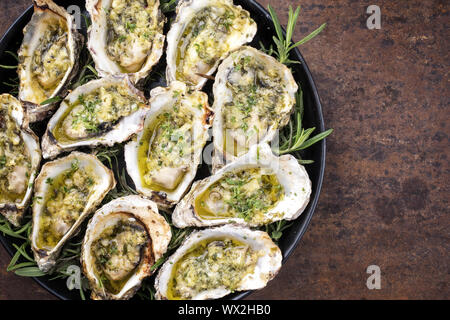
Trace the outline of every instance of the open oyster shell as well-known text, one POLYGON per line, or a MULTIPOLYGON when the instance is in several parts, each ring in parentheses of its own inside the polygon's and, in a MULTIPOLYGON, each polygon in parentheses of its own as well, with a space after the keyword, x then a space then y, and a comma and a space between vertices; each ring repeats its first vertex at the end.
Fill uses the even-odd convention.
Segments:
POLYGON ((152 274, 151 266, 165 253, 171 238, 171 232, 170 227, 163 217, 159 215, 157 206, 154 202, 139 196, 128 196, 114 200, 100 208, 89 222, 82 247, 82 262, 84 273, 89 281, 93 299, 130 299, 140 287, 142 280, 152 274))
POLYGON ((172 215, 172 221, 177 228, 184 228, 190 226, 202 227, 236 223, 252 226, 259 226, 282 220, 295 220, 303 211, 309 202, 311 191, 311 182, 305 169, 293 156, 289 155, 278 157, 273 154, 268 144, 253 145, 247 154, 219 170, 216 174, 200 181, 195 182, 190 191, 176 207, 172 215))
POLYGON ((0 213, 4 215, 14 226, 20 226, 24 212, 28 205, 31 198, 33 185, 41 159, 41 154, 38 137, 29 129, 26 115, 20 102, 15 98, 8 94, 0 94, 0 213))
POLYGON ((137 191, 155 201, 162 208, 168 208, 179 202, 190 186, 195 176, 202 157, 202 151, 209 136, 208 131, 212 121, 212 114, 208 104, 208 97, 205 93, 198 91, 190 92, 185 84, 180 82, 172 82, 171 86, 167 88, 158 87, 151 91, 150 110, 147 114, 143 130, 138 134, 136 139, 129 142, 125 147, 125 158, 127 170, 135 185, 137 191))
POLYGON ((19 53, 19 65, 18 72, 20 80, 19 93, 19 99, 24 103, 30 122, 40 121, 51 115, 58 104, 57 100, 44 105, 40 104, 58 96, 63 98, 67 92, 68 86, 73 78, 77 74, 79 65, 79 57, 84 39, 82 35, 77 32, 73 17, 67 13, 65 9, 57 5, 52 0, 33 0, 34 8, 34 13, 30 21, 24 30, 24 38, 19 53))
POLYGON ((281 251, 271 239, 267 233, 260 231, 253 231, 245 227, 234 225, 228 225, 220 227, 193 232, 164 264, 158 273, 155 283, 156 299, 170 299, 196 300, 217 299, 223 297, 234 291, 255 290, 265 287, 269 281, 275 277, 281 267, 282 255, 281 251))
POLYGON ((61 249, 68 239, 75 235, 81 224, 98 206, 109 191, 115 187, 115 181, 113 172, 102 164, 95 156, 78 152, 72 152, 69 156, 45 163, 35 182, 35 192, 33 206, 33 223, 31 235, 31 245, 35 260, 42 271, 47 272, 53 268, 61 249))
POLYGON ((296 101, 295 95, 298 87, 290 69, 273 58, 252 47, 245 46, 233 52, 226 58, 220 66, 216 75, 213 89, 214 97, 213 110, 216 114, 213 124, 214 147, 213 172, 225 164, 233 161, 247 152, 252 145, 260 143, 269 143, 275 138, 278 130, 285 126, 288 122, 296 101))
POLYGON ((136 83, 147 76, 153 67, 160 59, 163 53, 164 41, 163 28, 165 19, 159 8, 160 2, 156 0, 86 0, 86 7, 91 16, 92 22, 89 31, 88 47, 97 69, 101 76, 128 74, 132 82, 136 83))
POLYGON ((142 129, 145 115, 148 110, 147 102, 143 94, 133 86, 127 77, 118 78, 112 77, 97 79, 77 88, 68 95, 62 103, 60 107, 50 120, 42 140, 42 150, 44 159, 53 158, 64 151, 70 151, 82 146, 94 147, 98 145, 105 145, 109 146, 126 141, 142 129))
POLYGON ((196 89, 201 89, 206 82, 208 77, 213 75, 222 59, 226 57, 228 53, 246 43, 251 42, 257 31, 257 24, 250 18, 250 14, 239 6, 233 5, 233 0, 180 0, 177 9, 177 17, 167 36, 167 83, 177 80, 184 82, 196 89))

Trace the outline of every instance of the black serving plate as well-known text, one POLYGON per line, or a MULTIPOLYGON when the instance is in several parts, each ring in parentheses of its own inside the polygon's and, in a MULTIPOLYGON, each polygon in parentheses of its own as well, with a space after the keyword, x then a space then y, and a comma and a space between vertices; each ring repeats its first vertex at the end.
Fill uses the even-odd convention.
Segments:
MULTIPOLYGON (((307 165, 306 168, 312 182, 312 193, 310 203, 300 217, 292 223, 291 227, 285 230, 278 244, 283 254, 283 264, 292 253, 306 231, 312 217, 318 201, 324 175, 326 147, 324 140, 305 150, 304 158, 314 160, 314 164, 307 165)), ((292 52, 291 59, 301 62, 292 66, 294 77, 301 86, 303 93, 305 110, 304 127, 316 127, 316 133, 325 131, 321 105, 317 89, 307 65, 299 50, 295 48, 292 52)), ((258 25, 258 32, 254 40, 250 45, 259 48, 261 42, 266 48, 273 44, 272 37, 276 34, 269 12, 254 0, 234 0, 235 5, 240 5, 249 12, 258 25)), ((15 65, 16 61, 4 51, 18 52, 23 36, 22 30, 31 18, 33 10, 31 5, 11 26, 0 41, 0 65, 15 65)), ((80 299, 78 290, 69 291, 66 286, 66 280, 50 280, 50 276, 34 278, 39 284, 60 299, 80 299)), ((9 92, 9 88, 2 83, 15 76, 15 70, 0 69, 0 93, 9 92)), ((8 252, 13 255, 15 250, 12 244, 15 243, 20 245, 20 241, 4 235, 0 233, 0 240, 8 252)), ((148 95, 150 89, 165 84, 165 79, 155 76, 159 72, 152 72, 151 77, 155 79, 145 85, 144 90, 148 95)), ((71 5, 79 5, 83 14, 87 15, 84 5, 85 1, 75 0, 63 0, 54 2, 67 8, 71 5)), ((229 295, 224 298, 236 300, 244 298, 252 292, 248 291, 229 295)), ((33 130, 41 137, 46 127, 46 121, 33 126, 33 130)), ((199 170, 198 179, 203 178, 209 174, 208 166, 204 165, 199 170)), ((155 69, 161 71, 165 70, 165 55, 155 69)), ((86 35, 86 27, 82 18, 82 32, 86 35)), ((208 83, 204 90, 208 92, 211 88, 211 83, 208 83)), ((173 13, 168 19, 173 18, 173 13)))

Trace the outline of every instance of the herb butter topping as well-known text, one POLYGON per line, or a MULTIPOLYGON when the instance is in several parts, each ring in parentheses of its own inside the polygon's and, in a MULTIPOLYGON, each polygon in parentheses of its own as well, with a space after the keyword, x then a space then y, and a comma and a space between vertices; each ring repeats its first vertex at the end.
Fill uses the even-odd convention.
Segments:
POLYGON ((145 107, 145 104, 140 101, 136 96, 130 94, 128 87, 121 85, 111 85, 109 86, 103 86, 86 94, 80 94, 75 102, 71 104, 66 113, 62 117, 53 130, 53 134, 57 140, 62 142, 73 141, 86 138, 94 137, 102 133, 107 131, 122 118, 128 116, 139 109, 145 107))
POLYGON ((242 10, 237 7, 219 3, 215 3, 214 6, 209 6, 196 13, 196 14, 187 24, 179 41, 176 58, 177 70, 176 79, 185 82, 191 86, 197 85, 199 78, 199 74, 208 74, 211 69, 213 69, 217 62, 227 53, 237 40, 235 35, 247 33, 246 28, 251 20, 248 12, 242 10))
POLYGON ((98 239, 93 242, 91 248, 91 254, 95 258, 94 271, 98 280, 107 291, 113 294, 117 294, 122 290, 123 286, 132 275, 134 270, 139 266, 143 254, 142 250, 149 241, 149 237, 143 225, 133 218, 128 214, 118 212, 113 215, 121 217, 114 225, 110 226, 103 230, 98 239))
MULTIPOLYGON (((31 86, 30 96, 26 97, 27 100, 36 104, 40 104, 52 96, 60 84, 72 64, 70 56, 71 55, 68 43, 68 29, 66 20, 54 14, 44 22, 45 28, 38 41, 38 45, 30 55, 23 58, 27 59, 31 58, 30 69, 31 76, 27 85, 31 86)), ((25 79, 20 80, 25 82, 25 79)))
POLYGON ((157 4, 155 0, 112 0, 110 8, 105 8, 107 15, 107 29, 108 27, 106 50, 110 58, 121 66, 123 72, 131 73, 140 70, 151 50, 154 36, 161 31, 158 20, 153 18, 153 11, 157 9, 157 4))
POLYGON ((269 127, 278 122, 281 115, 280 109, 284 108, 284 99, 285 91, 283 87, 283 83, 282 76, 276 66, 269 66, 258 60, 256 57, 248 55, 241 55, 234 64, 234 68, 230 70, 226 81, 226 86, 230 93, 223 109, 227 111, 223 113, 224 149, 230 154, 238 156, 246 152, 250 146, 259 142, 266 134, 269 127))
POLYGON ((194 161, 194 150, 199 142, 193 141, 194 133, 194 121, 199 121, 194 118, 193 107, 203 111, 205 96, 199 92, 195 92, 188 94, 184 94, 178 91, 174 91, 172 99, 173 105, 169 108, 164 108, 146 127, 139 144, 138 155, 139 169, 141 173, 142 180, 142 184, 150 189, 157 191, 171 191, 177 188, 187 171, 189 171, 194 161))
POLYGON ((238 287, 245 275, 253 273, 257 261, 259 256, 249 245, 237 240, 228 238, 214 238, 201 241, 186 252, 183 257, 174 264, 168 286, 168 298, 172 300, 177 299, 193 299, 198 293, 217 288, 225 288, 233 292, 238 287))
POLYGON ((265 220, 264 214, 283 199, 284 191, 275 174, 267 172, 260 168, 248 168, 235 172, 228 172, 219 180, 206 189, 195 201, 195 209, 200 218, 207 219, 241 218, 248 222, 256 222, 265 220))
POLYGON ((43 203, 43 209, 39 221, 39 233, 37 247, 48 250, 54 248, 63 237, 70 229, 78 219, 85 208, 90 196, 93 192, 93 189, 98 179, 92 168, 85 166, 80 166, 79 160, 76 159, 71 162, 71 168, 61 173, 57 176, 53 178, 47 178, 45 182, 48 186, 45 198, 37 198, 34 200, 43 203))

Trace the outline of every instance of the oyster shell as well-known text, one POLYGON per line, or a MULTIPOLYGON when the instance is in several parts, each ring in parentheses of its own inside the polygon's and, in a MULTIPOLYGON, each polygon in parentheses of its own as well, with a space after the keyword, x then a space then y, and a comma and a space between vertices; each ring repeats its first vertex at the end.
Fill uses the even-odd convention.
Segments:
POLYGON ((108 77, 95 80, 77 88, 68 95, 62 103, 60 107, 50 120, 42 140, 42 150, 44 159, 53 158, 64 151, 70 151, 82 146, 93 147, 99 145, 105 145, 109 146, 126 141, 133 135, 142 130, 145 115, 148 110, 147 102, 143 94, 134 87, 127 77, 119 78, 108 77))
POLYGON ((139 196, 128 196, 114 200, 100 208, 89 222, 82 247, 82 262, 84 273, 89 280, 93 299, 128 299, 133 296, 140 286, 143 279, 153 274, 151 267, 166 251, 171 238, 171 232, 170 227, 163 217, 159 215, 156 204, 152 201, 139 196))
POLYGON ((82 35, 77 32, 73 17, 67 13, 65 9, 57 5, 52 0, 33 0, 34 8, 34 13, 30 21, 24 30, 24 38, 19 53, 19 65, 18 72, 20 80, 19 93, 19 99, 24 103, 30 122, 40 121, 51 115, 58 104, 56 101, 41 105, 47 101, 58 96, 64 97, 71 81, 78 71, 78 61, 84 39, 82 35))
POLYGON ((287 124, 296 101, 295 95, 298 87, 290 69, 285 66, 272 57, 251 47, 243 47, 230 54, 220 66, 213 86, 214 100, 213 110, 216 114, 213 124, 214 148, 213 167, 215 171, 226 163, 232 162, 238 157, 246 153, 252 145, 260 143, 270 143, 275 137, 278 130, 287 124))
POLYGON ((61 249, 67 240, 74 236, 80 225, 91 212, 98 206, 109 191, 115 187, 115 181, 113 173, 98 160, 96 156, 78 152, 72 152, 69 156, 45 163, 35 182, 35 193, 33 205, 33 223, 31 237, 31 245, 35 260, 42 271, 47 272, 53 268, 61 249))
POLYGON ((228 225, 220 227, 193 232, 164 264, 158 274, 155 283, 156 299, 169 299, 198 300, 215 299, 223 297, 234 291, 251 290, 261 289, 266 286, 268 282, 275 277, 281 267, 282 257, 281 251, 275 244, 267 233, 260 231, 253 231, 245 227, 234 225, 228 225))
POLYGON ((41 153, 39 145, 39 140, 33 132, 28 127, 28 123, 26 115, 20 102, 15 98, 8 94, 0 94, 0 213, 4 215, 13 225, 20 226, 24 212, 28 205, 31 198, 33 185, 41 159, 41 153))
POLYGON ((159 8, 159 0, 86 0, 86 7, 92 19, 92 24, 89 30, 88 48, 95 63, 97 70, 101 76, 128 74, 132 82, 136 83, 147 76, 153 67, 160 59, 163 53, 164 41, 163 28, 165 19, 159 8))
POLYGON ((233 0, 181 0, 177 7, 177 17, 167 36, 167 83, 177 80, 184 82, 196 89, 201 89, 208 79, 216 70, 221 60, 225 58, 230 52, 244 44, 252 41, 257 31, 257 24, 250 18, 250 14, 239 6, 233 5, 233 0))
POLYGON ((173 224, 180 229, 190 226, 195 226, 199 227, 221 225, 232 222, 252 226, 259 226, 282 220, 294 220, 301 214, 308 204, 311 192, 311 182, 305 169, 293 156, 289 155, 278 157, 273 154, 268 144, 253 145, 247 154, 219 170, 216 174, 205 179, 194 183, 190 191, 176 207, 172 216, 173 224))
POLYGON ((168 208, 179 202, 181 198, 186 192, 195 177, 202 155, 202 151, 209 136, 208 132, 212 119, 212 114, 208 104, 208 97, 205 93, 198 91, 189 91, 184 83, 174 81, 169 88, 156 88, 152 90, 150 103, 151 107, 149 112, 147 113, 143 131, 138 134, 137 138, 129 142, 125 147, 125 159, 128 173, 133 180, 137 191, 144 195, 153 199, 162 208, 168 208))

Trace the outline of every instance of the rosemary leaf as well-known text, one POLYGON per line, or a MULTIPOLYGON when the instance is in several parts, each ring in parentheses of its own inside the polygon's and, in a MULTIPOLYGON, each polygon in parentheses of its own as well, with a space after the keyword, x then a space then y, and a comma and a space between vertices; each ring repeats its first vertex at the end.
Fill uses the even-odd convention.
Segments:
POLYGON ((62 98, 58 96, 54 96, 56 97, 50 98, 40 103, 40 105, 46 105, 54 103, 59 102, 63 99, 62 98))
POLYGON ((17 65, 15 66, 4 65, 0 65, 0 68, 5 69, 17 69, 18 66, 17 65))
POLYGON ((16 275, 26 277, 38 277, 46 275, 45 273, 41 271, 38 267, 34 266, 36 267, 26 267, 18 269, 15 272, 16 275))

